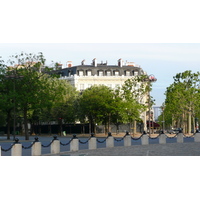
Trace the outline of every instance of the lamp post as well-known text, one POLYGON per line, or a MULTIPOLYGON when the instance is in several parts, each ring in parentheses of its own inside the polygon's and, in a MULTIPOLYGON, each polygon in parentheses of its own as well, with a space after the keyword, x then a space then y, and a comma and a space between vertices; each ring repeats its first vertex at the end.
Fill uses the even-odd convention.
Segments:
POLYGON ((164 113, 164 107, 165 109, 164 105, 160 107, 162 111, 162 117, 163 117, 162 121, 162 125, 163 133, 164 133, 165 126, 164 113))
MULTIPOLYGON (((150 90, 150 83, 156 82, 157 80, 153 74, 149 75, 147 79, 144 81, 148 82, 149 86, 148 101, 148 108, 149 112, 148 114, 149 116, 148 123, 149 135, 151 131, 151 126, 150 128, 151 122, 151 105, 150 90)), ((153 122, 152 123, 153 125, 153 122)))

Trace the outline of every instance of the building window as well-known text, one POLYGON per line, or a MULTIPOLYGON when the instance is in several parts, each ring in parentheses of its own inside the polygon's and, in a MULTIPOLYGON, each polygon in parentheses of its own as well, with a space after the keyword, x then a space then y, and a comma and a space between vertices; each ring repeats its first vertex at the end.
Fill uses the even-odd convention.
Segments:
POLYGON ((87 76, 91 76, 92 74, 93 73, 89 70, 88 72, 87 70, 87 76))
POLYGON ((120 84, 115 84, 115 89, 118 89, 120 86, 120 84))
POLYGON ((103 76, 103 71, 99 71, 98 74, 99 76, 103 76))
POLYGON ((108 87, 112 89, 112 84, 107 84, 108 87))
POLYGON ((114 71, 114 75, 116 76, 119 76, 119 71, 114 71))
POLYGON ((108 76, 111 76, 111 71, 106 71, 106 75, 108 76))
POLYGON ((83 76, 83 71, 81 69, 79 72, 79 76, 83 76))
POLYGON ((127 71, 125 72, 126 76, 130 76, 130 71, 127 71))
POLYGON ((138 76, 138 71, 134 71, 134 75, 137 76, 138 76))
POLYGON ((80 84, 80 89, 81 91, 84 90, 84 84, 80 84))

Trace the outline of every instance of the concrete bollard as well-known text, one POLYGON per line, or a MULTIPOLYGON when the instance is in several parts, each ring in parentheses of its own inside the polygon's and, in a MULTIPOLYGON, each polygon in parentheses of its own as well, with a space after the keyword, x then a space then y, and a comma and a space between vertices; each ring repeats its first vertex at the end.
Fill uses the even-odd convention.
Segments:
POLYGON ((41 149, 42 151, 41 146, 41 142, 35 142, 32 147, 31 151, 31 155, 34 156, 41 156, 41 149))
POLYGON ((58 140, 54 140, 51 145, 51 154, 56 154, 60 153, 60 141, 58 140))
POLYGON ((159 137, 159 144, 166 144, 166 135, 165 134, 161 134, 159 137))
POLYGON ((194 137, 194 142, 200 142, 200 133, 196 133, 194 137))
POLYGON ((96 137, 95 139, 95 137, 91 137, 88 144, 88 147, 91 151, 91 149, 97 149, 96 137))
POLYGON ((109 136, 106 140, 106 148, 109 148, 114 147, 114 138, 111 136, 109 136))
POLYGON ((14 144, 11 150, 11 156, 22 156, 22 144, 14 144))
POLYGON ((80 139, 76 138, 72 140, 70 144, 70 151, 78 151, 79 149, 79 140, 80 139))
POLYGON ((141 144, 144 145, 148 145, 149 143, 149 139, 148 135, 143 135, 141 139, 141 144))
POLYGON ((131 136, 130 135, 126 135, 126 137, 124 139, 124 146, 131 146, 131 136))
POLYGON ((183 143, 183 133, 179 133, 177 136, 177 143, 183 143))

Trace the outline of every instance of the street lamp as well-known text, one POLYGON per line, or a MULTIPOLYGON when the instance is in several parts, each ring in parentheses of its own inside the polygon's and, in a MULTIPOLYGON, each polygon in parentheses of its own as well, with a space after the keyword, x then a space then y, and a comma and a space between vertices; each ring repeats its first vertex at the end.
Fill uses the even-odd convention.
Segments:
MULTIPOLYGON (((150 135, 151 126, 150 128, 151 118, 151 104, 150 93, 150 89, 149 87, 149 92, 148 97, 149 95, 148 100, 148 109, 149 111, 148 116, 149 114, 148 125, 149 133, 150 135)), ((147 82, 148 82, 150 88, 150 83, 156 82, 157 80, 153 74, 152 74, 148 76, 149 77, 144 80, 147 82)), ((153 125, 153 120, 152 123, 153 125)))
POLYGON ((162 121, 162 125, 163 133, 164 133, 165 126, 164 113, 164 107, 165 109, 164 105, 160 107, 162 111, 162 117, 163 117, 162 121))

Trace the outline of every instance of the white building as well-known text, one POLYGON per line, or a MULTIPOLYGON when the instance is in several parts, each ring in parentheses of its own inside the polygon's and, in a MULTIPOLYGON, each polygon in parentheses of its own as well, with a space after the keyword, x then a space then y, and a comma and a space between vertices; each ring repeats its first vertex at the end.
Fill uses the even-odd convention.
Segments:
MULTIPOLYGON (((93 58, 91 65, 87 65, 84 59, 81 63, 81 65, 73 66, 72 60, 67 62, 67 66, 66 68, 57 70, 56 72, 60 74, 61 78, 66 80, 70 82, 70 84, 77 88, 77 90, 82 91, 92 86, 93 85, 105 85, 113 89, 117 87, 122 85, 126 80, 138 75, 141 75, 146 74, 141 67, 133 62, 125 62, 121 59, 119 59, 116 65, 108 65, 107 61, 106 63, 100 62, 102 63, 97 63, 97 58, 93 58)), ((144 125, 144 129, 146 132, 146 112, 141 114, 141 118, 143 119, 144 125)), ((147 96, 142 99, 142 103, 146 102, 147 98, 147 96)))

